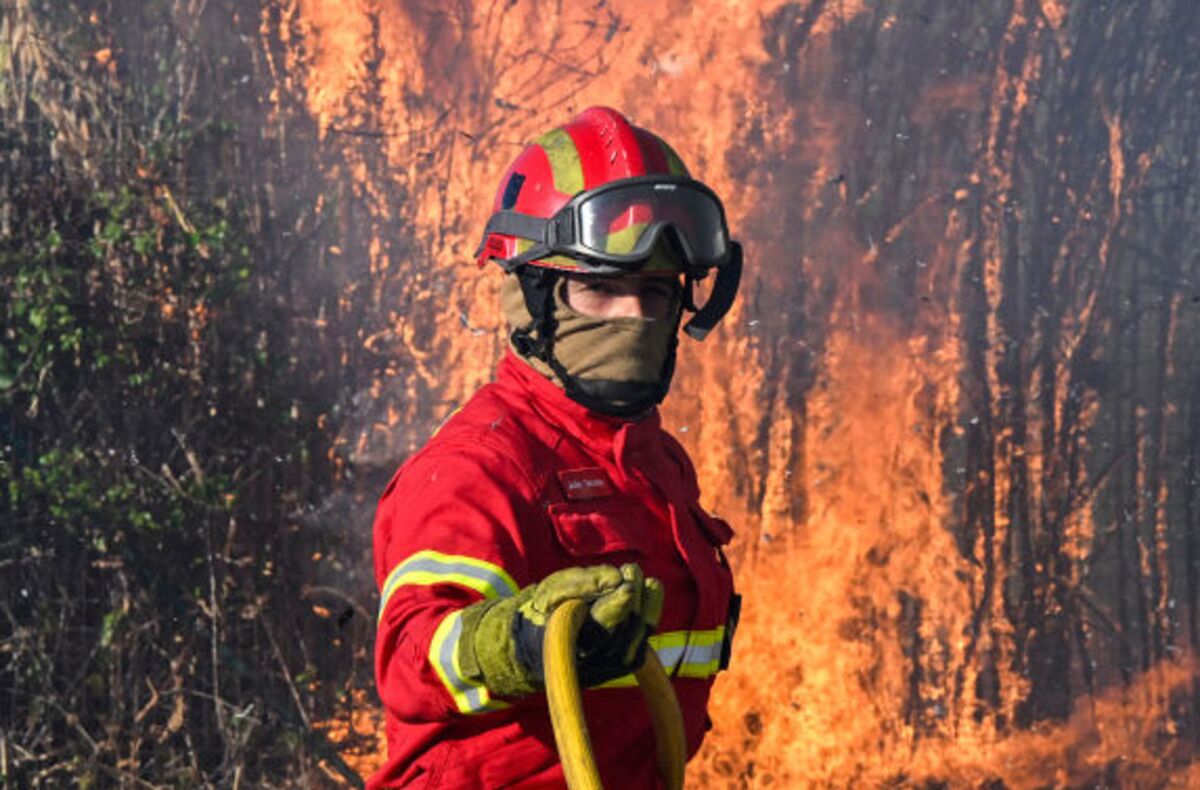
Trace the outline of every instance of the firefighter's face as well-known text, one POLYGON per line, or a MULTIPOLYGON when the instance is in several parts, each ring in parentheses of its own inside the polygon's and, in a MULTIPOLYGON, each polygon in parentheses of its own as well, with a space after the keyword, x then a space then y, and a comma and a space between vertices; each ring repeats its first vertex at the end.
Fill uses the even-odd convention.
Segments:
POLYGON ((586 275, 569 275, 566 280, 565 295, 569 306, 577 312, 589 316, 604 318, 638 318, 658 320, 671 317, 676 305, 681 288, 678 275, 656 273, 606 277, 586 275))

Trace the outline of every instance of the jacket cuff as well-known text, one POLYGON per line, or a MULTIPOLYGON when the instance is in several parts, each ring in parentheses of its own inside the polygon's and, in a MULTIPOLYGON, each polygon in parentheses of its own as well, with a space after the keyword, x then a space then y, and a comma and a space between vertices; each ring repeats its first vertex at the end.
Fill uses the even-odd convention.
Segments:
POLYGON ((514 597, 479 602, 464 609, 462 613, 463 632, 459 642, 459 663, 465 675, 475 681, 483 684, 493 695, 512 698, 526 695, 540 690, 541 685, 535 673, 518 658, 514 629, 519 607, 530 596, 526 590, 514 597))

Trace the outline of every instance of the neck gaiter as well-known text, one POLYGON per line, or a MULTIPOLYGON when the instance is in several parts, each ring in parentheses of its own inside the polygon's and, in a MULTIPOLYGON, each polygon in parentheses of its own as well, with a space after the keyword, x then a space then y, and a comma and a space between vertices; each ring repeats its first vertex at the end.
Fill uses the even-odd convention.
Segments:
MULTIPOLYGON (((565 278, 555 284, 554 315, 557 323, 553 353, 568 375, 591 397, 611 406, 613 413, 626 412, 644 402, 646 410, 656 404, 670 377, 680 311, 678 302, 667 319, 648 319, 632 317, 604 318, 581 314, 568 305, 564 296, 565 278)), ((527 326, 532 322, 516 275, 507 275, 502 286, 502 308, 510 330, 527 326)), ((564 388, 565 384, 545 361, 532 357, 524 357, 527 363, 548 379, 564 388)))

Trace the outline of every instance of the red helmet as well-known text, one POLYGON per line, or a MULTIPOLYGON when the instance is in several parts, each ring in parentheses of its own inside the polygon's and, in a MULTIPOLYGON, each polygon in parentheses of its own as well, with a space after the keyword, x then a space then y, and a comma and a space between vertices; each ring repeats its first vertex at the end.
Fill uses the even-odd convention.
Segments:
MULTIPOLYGON (((620 180, 657 175, 687 178, 687 168, 674 150, 661 138, 632 124, 620 113, 610 108, 597 106, 586 109, 565 126, 551 130, 526 147, 504 174, 494 201, 493 212, 510 210, 526 216, 550 220, 576 195, 620 180)), ((488 259, 511 260, 534 245, 533 240, 499 232, 487 232, 479 252, 478 263, 482 266, 488 259)), ((548 255, 529 262, 539 266, 569 270, 585 270, 589 268, 582 260, 564 255, 548 255)))
POLYGON ((683 271, 688 285, 685 306, 698 313, 684 329, 695 338, 702 339, 731 306, 740 278, 741 247, 730 238, 721 201, 709 187, 691 178, 678 154, 660 137, 633 125, 614 109, 593 106, 525 148, 504 174, 477 256, 479 266, 494 258, 506 271, 519 272, 527 267, 599 274, 618 274, 650 270, 683 271), (715 267, 719 273, 710 301, 698 310, 691 302, 691 284, 715 267), (664 233, 676 255, 656 254, 664 233))

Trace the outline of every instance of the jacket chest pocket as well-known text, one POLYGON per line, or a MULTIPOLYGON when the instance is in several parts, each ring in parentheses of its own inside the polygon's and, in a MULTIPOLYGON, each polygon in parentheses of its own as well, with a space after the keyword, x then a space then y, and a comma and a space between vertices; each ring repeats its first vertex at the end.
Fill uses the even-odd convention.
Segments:
POLYGON ((624 553, 647 554, 652 553, 655 541, 652 532, 655 528, 644 511, 628 503, 617 501, 600 503, 593 500, 579 503, 565 502, 549 505, 548 512, 558 542, 566 552, 574 557, 581 557, 624 553))

